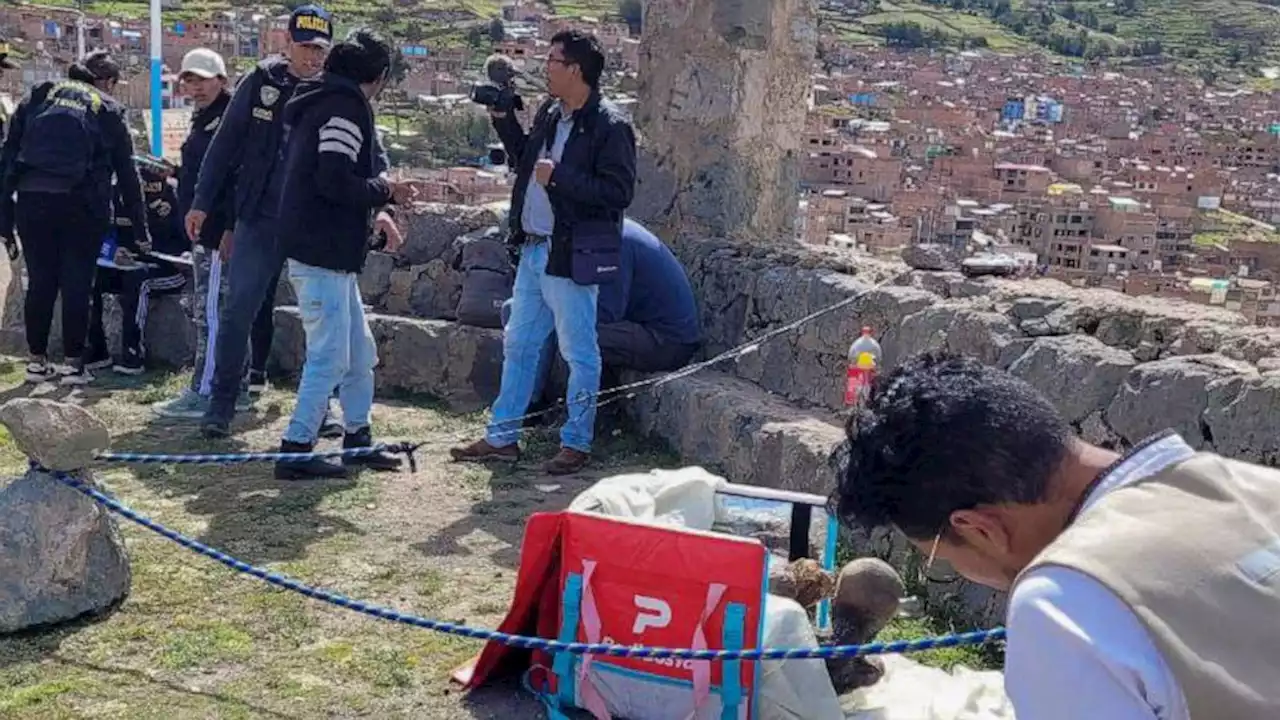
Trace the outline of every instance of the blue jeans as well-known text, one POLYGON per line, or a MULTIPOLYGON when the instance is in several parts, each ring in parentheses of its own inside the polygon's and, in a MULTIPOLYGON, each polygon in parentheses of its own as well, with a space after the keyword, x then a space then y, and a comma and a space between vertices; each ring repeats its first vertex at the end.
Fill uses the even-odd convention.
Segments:
POLYGON ((346 431, 350 433, 369 425, 374 391, 374 368, 377 362, 376 346, 364 312, 356 274, 330 270, 288 260, 288 277, 294 288, 305 333, 306 358, 301 377, 295 410, 284 436, 285 441, 307 444, 315 443, 327 410, 329 399, 337 386, 346 431))
POLYGON ((279 248, 274 218, 259 217, 255 218, 239 218, 235 229, 232 256, 226 260, 227 296, 219 313, 214 353, 215 359, 210 403, 205 419, 219 422, 229 422, 234 415, 235 403, 243 387, 251 332, 264 304, 273 295, 283 261, 279 248))
POLYGON ((514 285, 512 311, 504 330, 504 357, 500 394, 494 405, 486 439, 494 447, 506 447, 518 441, 522 422, 539 380, 540 354, 554 330, 560 352, 569 369, 568 396, 568 418, 561 431, 561 446, 590 453, 593 435, 601 372, 601 357, 596 330, 598 286, 582 286, 571 279, 546 275, 549 246, 547 241, 523 245, 514 285))

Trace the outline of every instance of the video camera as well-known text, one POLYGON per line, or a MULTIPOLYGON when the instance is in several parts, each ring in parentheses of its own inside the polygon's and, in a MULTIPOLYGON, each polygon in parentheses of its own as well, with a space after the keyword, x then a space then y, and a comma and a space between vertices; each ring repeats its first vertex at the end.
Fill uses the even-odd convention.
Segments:
POLYGON ((484 65, 484 70, 489 82, 473 85, 470 96, 472 101, 498 112, 507 112, 524 109, 524 102, 515 87, 515 80, 520 74, 506 55, 495 54, 488 57, 484 65))

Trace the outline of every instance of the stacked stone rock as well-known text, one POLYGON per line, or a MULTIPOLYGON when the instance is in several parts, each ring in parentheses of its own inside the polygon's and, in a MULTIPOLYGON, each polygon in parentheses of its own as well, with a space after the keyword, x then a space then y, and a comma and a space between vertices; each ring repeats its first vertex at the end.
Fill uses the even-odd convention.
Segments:
POLYGON ((88 468, 95 451, 107 448, 110 440, 106 426, 82 407, 40 399, 14 399, 0 406, 0 423, 8 429, 18 449, 39 466, 13 481, 0 481, 0 635, 58 623, 109 610, 129 594, 131 575, 127 552, 113 517, 90 499, 59 481, 53 473, 62 471, 93 487, 95 478, 88 468))

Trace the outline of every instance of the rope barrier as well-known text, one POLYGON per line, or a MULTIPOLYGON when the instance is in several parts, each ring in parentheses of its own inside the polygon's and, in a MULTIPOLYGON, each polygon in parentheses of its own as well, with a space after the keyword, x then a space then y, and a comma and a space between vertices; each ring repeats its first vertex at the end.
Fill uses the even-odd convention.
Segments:
POLYGON ((394 443, 380 443, 367 447, 350 448, 302 453, 255 452, 222 454, 214 453, 180 454, 157 454, 126 452, 96 452, 94 458, 102 462, 140 464, 238 464, 254 462, 271 462, 275 461, 302 462, 317 458, 324 459, 366 456, 381 452, 405 455, 412 471, 416 471, 415 452, 423 443, 398 442, 394 443))
MULTIPOLYGON (((652 377, 585 395, 576 405, 594 399, 596 410, 621 400, 635 398, 638 390, 650 387, 658 387, 727 361, 740 358, 759 350, 762 344, 820 318, 849 306, 874 291, 888 285, 890 281, 885 281, 767 332, 747 342, 718 354, 711 358, 659 376, 652 377)), ((416 470, 416 463, 412 453, 427 443, 421 442, 415 444, 403 443, 345 450, 321 451, 310 453, 273 453, 269 452, 216 454, 205 453, 196 454, 99 453, 95 456, 99 461, 129 463, 205 464, 289 461, 303 462, 316 458, 352 457, 382 450, 394 453, 406 453, 411 470, 416 470)), ((563 399, 550 407, 523 415, 506 422, 515 425, 559 411, 567 405, 563 399)), ((474 435, 485 430, 484 424, 451 432, 432 442, 444 442, 474 435)))
POLYGON ((787 648, 763 648, 740 650, 699 650, 691 649, 623 646, 598 643, 568 643, 540 638, 517 635, 430 619, 355 600, 333 592, 308 585, 288 577, 242 561, 153 521, 73 476, 41 468, 33 463, 31 467, 50 473, 60 481, 111 511, 186 548, 218 562, 231 569, 312 599, 380 619, 442 633, 498 643, 518 648, 584 655, 662 659, 715 660, 750 660, 834 659, 891 653, 908 653, 940 648, 985 644, 1006 638, 1004 628, 903 641, 857 645, 835 645, 787 648))

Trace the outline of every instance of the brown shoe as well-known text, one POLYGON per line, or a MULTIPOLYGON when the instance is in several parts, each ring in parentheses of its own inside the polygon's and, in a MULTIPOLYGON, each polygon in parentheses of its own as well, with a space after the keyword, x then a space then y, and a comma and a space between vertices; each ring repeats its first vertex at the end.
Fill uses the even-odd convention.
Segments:
POLYGON ((520 454, 519 448, 517 444, 501 447, 492 446, 485 438, 467 445, 450 449, 450 455, 455 462, 468 462, 503 461, 513 462, 518 461, 520 454))
POLYGON ((543 464, 542 468, 547 474, 559 476, 573 474, 582 470, 590 459, 589 454, 563 446, 555 457, 543 464))

